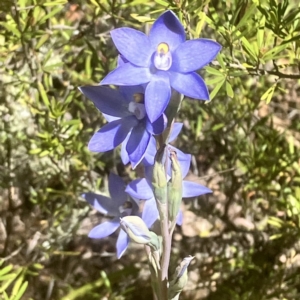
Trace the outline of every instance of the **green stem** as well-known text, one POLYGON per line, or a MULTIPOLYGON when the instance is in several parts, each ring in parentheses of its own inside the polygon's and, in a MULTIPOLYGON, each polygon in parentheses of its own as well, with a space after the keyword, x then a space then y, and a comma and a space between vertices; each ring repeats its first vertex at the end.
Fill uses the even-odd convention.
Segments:
MULTIPOLYGON (((162 238, 162 250, 160 264, 160 269, 157 289, 158 287, 159 294, 158 296, 159 300, 168 300, 168 272, 170 260, 171 248, 172 234, 173 232, 169 230, 168 207, 168 197, 166 192, 165 194, 162 186, 159 190, 159 194, 155 195, 157 207, 159 212, 160 220, 160 227, 162 238)), ((168 141, 173 124, 181 103, 182 97, 179 93, 173 90, 170 102, 167 108, 165 113, 168 119, 167 127, 163 133, 157 138, 157 146, 162 156, 162 152, 165 148, 168 141)), ((166 162, 164 166, 164 179, 166 182, 167 174, 167 165, 168 161, 166 158, 166 162)), ((162 182, 156 182, 159 187, 162 182)), ((162 177, 163 174, 160 173, 162 177)))

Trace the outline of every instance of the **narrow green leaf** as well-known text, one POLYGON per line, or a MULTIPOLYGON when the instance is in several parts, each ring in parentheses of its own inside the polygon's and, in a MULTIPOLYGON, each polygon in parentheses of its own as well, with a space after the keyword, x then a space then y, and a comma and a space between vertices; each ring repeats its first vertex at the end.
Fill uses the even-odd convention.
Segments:
MULTIPOLYGON (((0 278, 0 281, 7 281, 12 279, 13 280, 15 279, 16 275, 16 273, 12 273, 4 275, 3 274, 0 278)), ((0 291, 1 293, 1 289, 0 291)))
POLYGON ((268 219, 268 224, 269 224, 275 227, 280 228, 282 227, 284 222, 280 219, 279 218, 270 216, 268 219))
POLYGON ((90 55, 89 54, 86 58, 85 63, 85 69, 86 75, 87 77, 91 77, 92 72, 91 63, 92 56, 90 55))
POLYGON ((11 293, 12 299, 15 299, 17 294, 18 294, 24 279, 24 272, 23 275, 22 273, 20 277, 19 275, 19 277, 14 283, 14 285, 11 293))
POLYGON ((13 266, 11 265, 9 265, 0 270, 0 277, 4 275, 5 274, 9 273, 13 268, 13 266))
POLYGON ((255 49, 253 48, 245 37, 243 37, 242 36, 241 41, 245 49, 252 58, 256 61, 257 59, 256 52, 255 54, 255 49))
POLYGON ((4 276, 6 277, 1 284, 0 289, 0 294, 8 288, 19 274, 17 273, 12 273, 14 274, 9 274, 4 276))
POLYGON ((165 7, 168 7, 169 5, 169 3, 165 1, 161 0, 154 0, 155 2, 165 7))
POLYGON ((25 281, 20 288, 18 292, 13 299, 13 300, 17 300, 21 299, 21 298, 25 292, 28 286, 28 281, 25 281))
MULTIPOLYGON (((284 40, 283 42, 284 44, 289 43, 295 41, 299 41, 300 39, 300 35, 296 35, 298 36, 295 36, 287 40, 284 40)), ((297 31, 300 31, 300 21, 299 24, 299 30, 297 31)))
POLYGON ((275 234, 269 237, 269 240, 274 240, 282 237, 282 233, 278 233, 280 234, 275 234))
POLYGON ((99 287, 103 286, 103 279, 101 278, 96 281, 86 284, 77 289, 74 289, 70 291, 67 295, 60 299, 63 300, 74 300, 84 296, 90 293, 94 290, 99 288, 99 287))
POLYGON ((260 21, 260 23, 257 33, 257 43, 259 50, 262 46, 264 41, 265 23, 265 18, 264 15, 260 21))
POLYGON ((95 0, 90 0, 91 3, 96 6, 99 7, 99 3, 95 0))
POLYGON ((136 20, 142 23, 148 22, 152 22, 153 20, 153 19, 149 17, 143 16, 138 15, 138 14, 133 13, 129 15, 131 16, 131 17, 136 20))
POLYGON ((201 33, 203 27, 206 21, 206 15, 205 13, 201 11, 202 12, 199 12, 198 16, 200 20, 197 24, 196 29, 196 37, 199 37, 201 33))
POLYGON ((283 44, 282 44, 275 47, 265 53, 262 58, 263 59, 266 61, 273 59, 275 55, 287 48, 289 46, 291 46, 287 43, 283 44))
POLYGON ((59 12, 61 12, 62 8, 63 7, 57 6, 59 7, 54 8, 47 14, 41 18, 38 22, 38 24, 43 24, 47 19, 51 18, 59 12))
POLYGON ((253 13, 254 16, 254 10, 256 10, 256 6, 253 2, 251 6, 247 8, 246 12, 242 18, 239 22, 237 26, 236 25, 236 30, 243 26, 250 18, 253 13))
POLYGON ((19 30, 18 31, 16 24, 15 26, 6 22, 0 22, 0 26, 1 25, 5 28, 10 32, 11 32, 16 35, 16 36, 20 38, 21 36, 21 34, 19 30))
POLYGON ((213 77, 212 79, 209 79, 205 81, 207 85, 214 85, 220 82, 225 80, 225 77, 223 76, 215 76, 217 77, 213 77))
POLYGON ((233 98, 234 94, 231 84, 227 81, 226 82, 226 91, 227 95, 231 98, 233 98))
POLYGON ((212 74, 218 76, 223 76, 224 78, 224 73, 223 73, 216 69, 209 66, 206 66, 205 69, 209 74, 212 74))
POLYGON ((10 300, 6 292, 4 291, 2 295, 4 296, 4 300, 10 300))
POLYGON ((42 35, 35 47, 36 51, 37 50, 48 40, 50 35, 49 34, 46 34, 42 35))
POLYGON ((215 87, 210 94, 210 100, 212 100, 216 95, 223 85, 225 81, 225 78, 223 78, 222 81, 221 80, 218 84, 217 83, 215 87))
POLYGON ((49 108, 50 107, 50 103, 47 95, 43 85, 41 82, 38 82, 38 89, 40 94, 43 101, 46 106, 47 107, 49 108))
POLYGON ((43 69, 46 73, 47 72, 51 73, 52 71, 57 69, 57 68, 62 66, 63 64, 62 62, 58 62, 60 63, 56 63, 51 65, 44 66, 43 69))
POLYGON ((49 59, 52 57, 53 51, 54 50, 50 49, 45 56, 42 62, 43 66, 45 66, 49 59))
POLYGON ((39 156, 42 157, 46 156, 50 154, 50 151, 46 150, 43 150, 45 151, 41 152, 39 156))
POLYGON ((69 1, 67 0, 53 0, 55 1, 43 3, 44 6, 49 6, 62 5, 67 3, 69 1))
POLYGON ((268 104, 271 100, 273 96, 275 89, 277 85, 278 84, 275 84, 272 86, 262 95, 261 100, 266 102, 268 104))
POLYGON ((224 123, 221 123, 217 124, 212 127, 212 131, 217 131, 225 126, 225 124, 224 123))
POLYGON ((39 154, 42 150, 43 149, 37 148, 35 149, 31 149, 29 152, 29 154, 36 155, 34 154, 39 154))
POLYGON ((224 71, 225 69, 226 71, 226 68, 223 58, 221 54, 218 54, 217 59, 217 60, 224 71))

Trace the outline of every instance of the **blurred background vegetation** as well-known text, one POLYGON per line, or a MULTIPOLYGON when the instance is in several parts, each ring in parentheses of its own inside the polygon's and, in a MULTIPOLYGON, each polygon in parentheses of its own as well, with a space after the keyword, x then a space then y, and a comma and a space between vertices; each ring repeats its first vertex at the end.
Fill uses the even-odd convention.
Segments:
POLYGON ((188 1, 154 0, 150 1, 108 0, 0 0, 0 262, 0 299, 24 299, 46 300, 53 299, 71 300, 116 299, 152 299, 147 262, 141 248, 132 246, 119 261, 115 256, 116 235, 99 241, 87 239, 87 232, 103 219, 80 198, 82 191, 106 191, 107 175, 111 169, 128 179, 135 177, 129 167, 122 166, 118 151, 92 155, 87 149, 87 143, 93 132, 104 124, 104 119, 91 103, 78 92, 77 86, 98 83, 116 64, 116 52, 108 33, 113 28, 127 26, 148 32, 152 21, 167 9, 172 9, 182 20, 189 38, 205 37, 217 40, 223 47, 222 52, 212 64, 201 71, 210 89, 212 102, 206 103, 186 99, 177 120, 184 122, 184 129, 176 143, 179 148, 194 155, 189 177, 210 187, 215 194, 184 202, 184 225, 176 230, 172 260, 175 264, 188 254, 196 257, 190 268, 190 280, 181 299, 232 300, 255 300, 300 299, 300 84, 300 11, 298 0, 198 0, 188 1))

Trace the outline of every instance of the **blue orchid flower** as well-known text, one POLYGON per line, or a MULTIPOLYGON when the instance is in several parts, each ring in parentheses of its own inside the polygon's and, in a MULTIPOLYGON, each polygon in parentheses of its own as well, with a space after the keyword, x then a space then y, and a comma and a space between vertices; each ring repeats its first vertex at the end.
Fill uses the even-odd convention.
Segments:
MULTIPOLYGON (((144 166, 151 166, 154 164, 154 160, 157 150, 156 146, 157 147, 155 138, 152 136, 150 140, 143 159, 141 162, 144 166)), ((183 152, 177 148, 169 144, 168 143, 167 152, 171 151, 176 152, 178 160, 183 162, 188 161, 190 162, 191 158, 191 155, 183 152)), ((182 128, 183 124, 184 123, 177 123, 177 122, 173 124, 171 132, 169 137, 168 142, 171 143, 176 139, 182 128)), ((123 164, 125 164, 129 163, 130 159, 126 150, 125 147, 122 147, 121 152, 121 157, 123 164)), ((168 156, 168 169, 167 171, 170 177, 171 174, 171 163, 169 155, 168 156)), ((189 169, 189 164, 186 164, 182 163, 182 167, 186 167, 189 169)), ((184 170, 184 172, 187 172, 188 170, 184 170)))
POLYGON ((209 100, 209 95, 208 90, 203 79, 195 71, 203 67, 212 61, 220 50, 221 46, 216 42, 208 39, 197 39, 186 41, 184 28, 175 14, 171 11, 165 11, 154 23, 148 36, 141 32, 130 28, 119 28, 112 31, 111 35, 114 43, 120 54, 129 62, 119 66, 102 80, 101 84, 113 84, 123 86, 146 84, 145 97, 145 108, 148 116, 151 122, 156 121, 164 111, 169 102, 172 88, 180 93, 192 98, 204 100, 209 100))
MULTIPOLYGON (((125 183, 118 175, 111 173, 108 180, 108 187, 111 198, 101 195, 89 192, 82 194, 82 197, 99 212, 105 215, 112 217, 112 219, 96 226, 90 231, 88 236, 91 238, 98 239, 104 238, 110 235, 116 231, 120 226, 120 218, 131 215, 140 216, 138 203, 129 197, 125 190, 125 183)), ((120 258, 126 250, 128 246, 129 242, 129 238, 127 234, 122 228, 120 230, 116 245, 117 253, 117 257, 120 258)), ((144 221, 149 223, 148 216, 144 216, 144 221)))
POLYGON ((167 120, 165 115, 161 115, 155 122, 151 123, 145 112, 145 106, 143 102, 144 94, 144 90, 142 86, 128 86, 120 87, 119 90, 101 86, 84 86, 79 88, 82 93, 91 100, 104 116, 109 123, 105 125, 97 132, 93 136, 89 142, 88 147, 90 151, 97 152, 105 152, 113 149, 122 143, 122 157, 127 154, 127 160, 125 163, 131 162, 133 169, 137 166, 143 158, 152 136, 158 134, 162 133, 166 126, 167 120))
MULTIPOLYGON (((146 200, 143 209, 142 214, 142 218, 145 222, 148 227, 151 227, 157 219, 159 215, 154 196, 151 183, 152 179, 152 173, 153 167, 146 167, 145 178, 139 179, 133 181, 128 184, 125 190, 132 198, 142 200, 146 200)), ((210 189, 197 183, 185 180, 182 180, 182 198, 189 198, 198 196, 202 195, 213 192, 210 189)), ((190 155, 188 160, 179 161, 181 169, 183 179, 185 178, 189 170, 191 159, 190 155)), ((180 212, 177 217, 177 224, 180 225, 182 224, 182 213, 180 212)), ((168 180, 170 177, 168 174, 168 180)))

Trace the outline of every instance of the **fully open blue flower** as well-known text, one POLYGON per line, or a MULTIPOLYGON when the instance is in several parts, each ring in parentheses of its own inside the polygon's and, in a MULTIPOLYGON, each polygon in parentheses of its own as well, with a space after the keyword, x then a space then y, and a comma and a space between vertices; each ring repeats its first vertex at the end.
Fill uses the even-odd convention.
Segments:
MULTIPOLYGON (((141 179, 134 180, 128 184, 125 190, 132 198, 142 200, 146 200, 143 209, 142 214, 142 218, 145 222, 148 227, 152 226, 152 225, 157 219, 159 215, 156 203, 151 184, 152 178, 152 167, 146 167, 146 177, 141 179)), ((185 180, 183 180, 182 185, 182 198, 189 198, 198 196, 202 195, 213 192, 210 189, 197 183, 185 180)), ((181 169, 182 174, 182 178, 185 178, 189 170, 191 158, 188 160, 179 161, 181 169)), ((177 224, 181 226, 182 220, 182 216, 180 212, 177 218, 177 224)))
MULTIPOLYGON (((120 177, 115 174, 111 173, 109 176, 108 185, 109 191, 111 198, 101 195, 89 192, 82 195, 83 198, 91 205, 102 214, 112 217, 112 219, 94 227, 89 233, 90 238, 100 239, 108 236, 116 231, 120 226, 120 218, 131 215, 139 216, 139 207, 138 203, 129 197, 125 191, 125 183, 120 177)), ((118 237, 116 245, 117 251, 117 257, 120 258, 123 254, 127 248, 129 243, 129 238, 127 234, 121 229, 118 237)), ((143 217, 145 222, 150 222, 146 220, 148 217, 147 215, 143 217)))
POLYGON ((149 144, 152 134, 159 134, 165 129, 166 123, 166 117, 162 114, 155 122, 151 123, 146 114, 144 102, 144 91, 142 86, 138 86, 122 87, 118 90, 100 86, 84 86, 79 88, 82 93, 95 103, 97 108, 102 112, 109 123, 107 124, 94 134, 89 143, 88 148, 94 152, 105 152, 113 149, 122 143, 122 152, 126 152, 133 168, 143 159, 146 150, 149 144))
POLYGON ((192 98, 205 100, 209 100, 209 94, 204 81, 195 71, 203 67, 213 60, 222 47, 219 44, 211 40, 205 39, 197 39, 185 41, 185 33, 184 28, 175 14, 171 11, 165 11, 154 23, 148 36, 139 31, 126 27, 113 30, 111 34, 114 43, 121 54, 128 62, 118 67, 110 73, 102 80, 101 84, 132 85, 147 84, 145 92, 145 108, 150 120, 153 121, 157 120, 164 111, 170 99, 171 93, 171 87, 180 93, 192 98))

